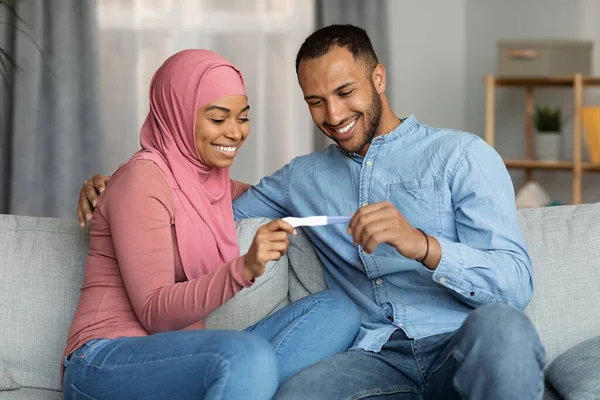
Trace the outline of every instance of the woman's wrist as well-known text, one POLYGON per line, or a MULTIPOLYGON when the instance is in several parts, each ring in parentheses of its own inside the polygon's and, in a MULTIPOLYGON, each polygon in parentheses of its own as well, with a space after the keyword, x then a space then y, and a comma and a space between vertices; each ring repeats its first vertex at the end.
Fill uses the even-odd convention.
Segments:
POLYGON ((251 268, 250 269, 245 261, 244 264, 244 274, 247 281, 253 283, 256 277, 256 276, 251 268))

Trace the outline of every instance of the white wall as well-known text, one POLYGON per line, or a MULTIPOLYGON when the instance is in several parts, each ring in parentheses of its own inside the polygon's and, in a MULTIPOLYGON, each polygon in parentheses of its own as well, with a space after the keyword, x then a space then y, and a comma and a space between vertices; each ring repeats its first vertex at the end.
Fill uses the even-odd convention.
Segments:
POLYGON ((390 43, 392 51, 391 66, 387 72, 393 75, 391 86, 388 90, 393 107, 399 117, 413 113, 421 121, 433 126, 441 126, 458 129, 464 129, 466 84, 465 80, 466 54, 466 0, 430 0, 426 1, 410 0, 388 0, 391 36, 390 43))
MULTIPOLYGON (((483 76, 496 72, 496 40, 508 38, 585 38, 597 41, 594 50, 594 73, 600 76, 600 0, 451 0, 430 0, 424 3, 413 0, 388 0, 393 53, 391 69, 394 76, 391 98, 398 115, 413 113, 422 121, 430 125, 462 129, 484 136, 484 91, 483 76)), ((524 156, 524 89, 498 88, 496 93, 496 145, 499 152, 507 158, 524 156)), ((534 176, 550 193, 554 199, 567 204, 571 201, 570 172, 535 171, 534 176)), ((564 106, 565 116, 572 113, 572 91, 565 89, 536 89, 536 101, 564 106)), ((600 174, 585 174, 583 202, 600 202, 600 174)), ((564 157, 570 159, 572 152, 571 123, 564 127, 564 157)), ((600 104, 600 89, 586 90, 586 104, 600 104)), ((523 172, 510 170, 516 190, 523 184, 523 172)))

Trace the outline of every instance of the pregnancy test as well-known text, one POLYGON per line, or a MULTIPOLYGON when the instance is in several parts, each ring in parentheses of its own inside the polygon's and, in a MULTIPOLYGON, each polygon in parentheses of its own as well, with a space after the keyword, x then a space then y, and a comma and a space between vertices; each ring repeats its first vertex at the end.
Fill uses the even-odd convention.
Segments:
POLYGON ((340 224, 349 223, 352 217, 348 216, 312 216, 310 217, 299 218, 297 217, 286 217, 282 219, 294 227, 307 226, 322 226, 334 224, 340 224))

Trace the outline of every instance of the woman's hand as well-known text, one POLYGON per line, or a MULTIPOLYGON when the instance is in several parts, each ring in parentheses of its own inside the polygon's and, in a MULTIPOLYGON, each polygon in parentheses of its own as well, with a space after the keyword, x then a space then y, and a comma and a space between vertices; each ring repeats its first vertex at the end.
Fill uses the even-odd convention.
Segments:
POLYGON ((287 233, 295 235, 295 230, 291 225, 280 219, 276 219, 260 227, 257 231, 248 252, 245 257, 245 271, 247 279, 252 282, 256 278, 264 274, 266 262, 279 260, 287 251, 289 244, 289 239, 287 233))

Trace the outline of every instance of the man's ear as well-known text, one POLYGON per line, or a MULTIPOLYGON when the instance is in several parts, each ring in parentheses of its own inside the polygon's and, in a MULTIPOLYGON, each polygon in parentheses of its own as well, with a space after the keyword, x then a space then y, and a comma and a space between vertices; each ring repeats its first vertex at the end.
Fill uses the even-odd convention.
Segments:
POLYGON ((386 72, 384 66, 381 64, 377 64, 373 71, 372 76, 372 81, 374 86, 376 90, 379 94, 383 94, 386 89, 386 72))

